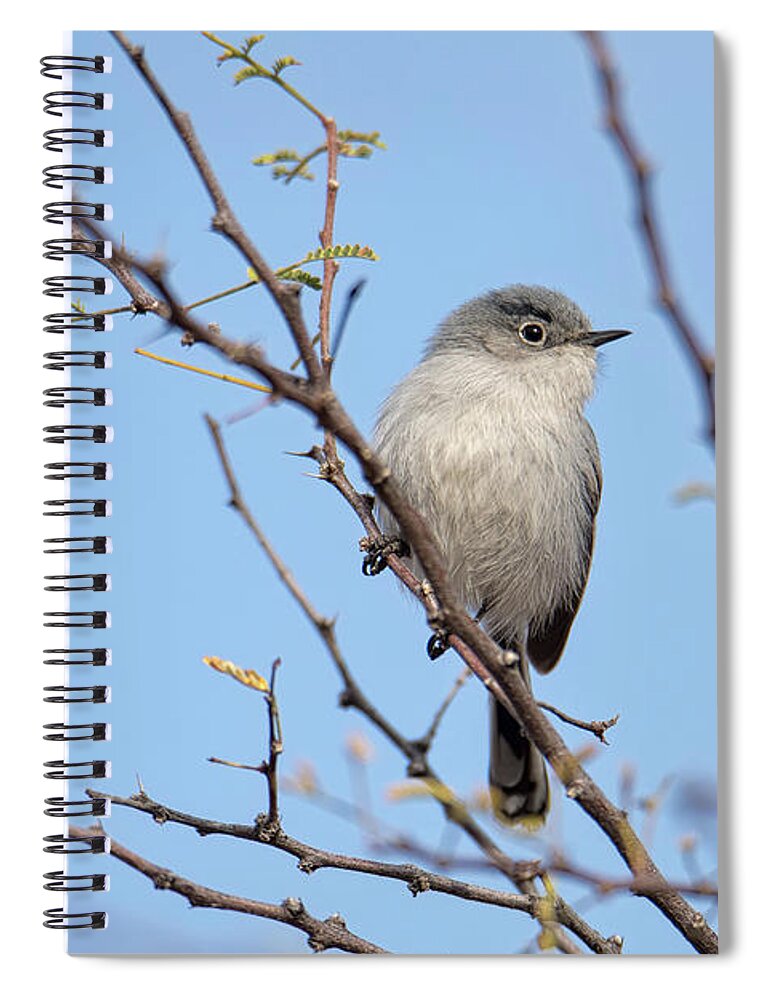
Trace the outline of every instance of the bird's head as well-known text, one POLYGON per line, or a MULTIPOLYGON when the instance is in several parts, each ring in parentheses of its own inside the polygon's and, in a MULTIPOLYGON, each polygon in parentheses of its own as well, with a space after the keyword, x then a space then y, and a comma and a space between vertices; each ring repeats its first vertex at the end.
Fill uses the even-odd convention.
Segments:
POLYGON ((585 352, 630 334, 627 330, 592 330, 590 320, 574 302, 562 294, 544 287, 517 284, 490 291, 465 303, 452 312, 441 324, 428 345, 428 354, 447 351, 483 351, 514 363, 527 361, 545 355, 558 348, 560 353, 574 349, 585 352))

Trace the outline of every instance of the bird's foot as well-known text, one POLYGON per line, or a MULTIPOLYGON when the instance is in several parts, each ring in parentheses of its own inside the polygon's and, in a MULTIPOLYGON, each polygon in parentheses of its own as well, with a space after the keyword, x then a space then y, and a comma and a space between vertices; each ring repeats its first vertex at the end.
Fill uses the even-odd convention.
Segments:
POLYGON ((359 544, 362 551, 366 552, 362 564, 362 573, 367 576, 375 576, 382 572, 387 566, 387 560, 390 555, 395 555, 399 557, 410 556, 410 550, 408 544, 398 536, 383 536, 378 540, 373 540, 367 537, 362 539, 359 544))
POLYGON ((426 650, 428 655, 431 660, 436 660, 446 652, 450 648, 449 641, 449 634, 442 628, 437 628, 430 637, 427 643, 426 650))

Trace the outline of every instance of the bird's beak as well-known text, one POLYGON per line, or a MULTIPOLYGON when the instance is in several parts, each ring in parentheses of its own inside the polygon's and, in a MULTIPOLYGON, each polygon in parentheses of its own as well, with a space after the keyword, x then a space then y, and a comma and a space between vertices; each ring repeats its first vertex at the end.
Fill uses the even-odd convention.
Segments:
POLYGON ((602 330, 600 331, 589 331, 581 335, 579 342, 595 348, 630 335, 633 331, 623 330, 602 330))

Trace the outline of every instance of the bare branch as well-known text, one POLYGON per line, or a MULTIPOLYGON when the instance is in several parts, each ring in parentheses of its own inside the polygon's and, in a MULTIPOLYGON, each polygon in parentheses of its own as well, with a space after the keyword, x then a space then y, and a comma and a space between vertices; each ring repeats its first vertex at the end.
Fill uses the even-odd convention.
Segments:
POLYGON ((571 716, 556 707, 541 701, 536 702, 539 707, 555 715, 564 722, 578 728, 592 733, 603 743, 607 746, 608 742, 605 737, 606 731, 616 725, 620 717, 618 714, 607 720, 584 721, 571 716))
POLYGON ((624 890, 636 894, 643 895, 651 890, 668 887, 687 895, 718 897, 718 886, 703 877, 690 882, 675 883, 668 881, 655 883, 643 878, 625 879, 606 876, 575 864, 559 852, 548 858, 547 866, 550 871, 560 873, 577 880, 592 885, 601 895, 624 890))
MULTIPOLYGON (((332 246, 334 237, 334 222, 337 194, 340 186, 337 173, 339 143, 336 122, 331 118, 326 118, 324 124, 326 134, 327 168, 326 201, 324 223, 319 235, 321 245, 325 247, 332 246)), ((330 379, 333 360, 330 347, 330 320, 331 300, 334 281, 340 266, 332 259, 324 261, 323 280, 319 313, 319 328, 318 335, 320 343, 321 360, 326 378, 330 379)))
POLYGON ((421 892, 432 891, 503 908, 516 910, 549 924, 556 920, 574 933, 597 953, 614 954, 619 951, 616 945, 602 937, 559 897, 544 897, 533 894, 516 894, 469 883, 431 872, 412 864, 398 864, 345 855, 316 848, 291 837, 282 830, 271 828, 259 818, 255 826, 219 822, 184 813, 161 804, 141 793, 128 798, 89 790, 88 794, 108 797, 113 804, 127 807, 150 815, 160 824, 168 822, 192 828, 201 836, 222 835, 264 844, 296 857, 299 870, 309 874, 324 868, 351 871, 404 882, 415 897, 421 892))
POLYGON ((612 61, 602 33, 597 31, 583 31, 582 35, 587 43, 604 96, 605 105, 606 127, 615 140, 632 180, 637 205, 639 226, 656 284, 658 303, 667 315, 703 389, 707 416, 707 434, 713 446, 715 439, 715 367, 713 355, 704 348, 692 324, 680 303, 674 289, 659 224, 654 207, 650 187, 652 169, 648 160, 642 152, 625 116, 620 97, 620 78, 612 61))
MULTIPOLYGON (((112 274, 128 293, 132 299, 128 310, 136 314, 154 313, 165 319, 169 318, 169 311, 162 302, 148 291, 137 279, 129 256, 122 247, 118 249, 114 244, 112 256, 97 259, 99 263, 112 274)), ((88 239, 81 222, 100 238, 107 238, 86 220, 77 221, 73 219, 71 227, 72 240, 84 241, 88 239)))
MULTIPOLYGON (((298 898, 287 898, 280 905, 228 894, 193 882, 140 856, 111 837, 109 854, 149 878, 157 889, 168 890, 186 898, 192 906, 238 912, 293 926, 307 935, 308 945, 316 952, 332 949, 361 954, 376 954, 385 953, 382 948, 348 930, 343 919, 337 913, 323 920, 311 915, 298 898)), ((100 827, 82 828, 71 825, 69 831, 71 836, 87 836, 104 830, 100 827)))
POLYGON ((465 667, 457 677, 452 687, 442 702, 437 711, 424 736, 416 741, 419 746, 426 752, 430 749, 436 737, 440 724, 449 708, 457 695, 468 679, 471 675, 470 669, 465 667))
POLYGON ((277 658, 273 663, 272 667, 269 690, 265 697, 268 709, 269 743, 269 752, 267 761, 263 762, 258 768, 266 777, 268 789, 268 809, 267 822, 273 827, 279 827, 280 823, 278 800, 278 760, 283 751, 283 741, 278 703, 276 698, 275 689, 277 671, 281 661, 277 658))

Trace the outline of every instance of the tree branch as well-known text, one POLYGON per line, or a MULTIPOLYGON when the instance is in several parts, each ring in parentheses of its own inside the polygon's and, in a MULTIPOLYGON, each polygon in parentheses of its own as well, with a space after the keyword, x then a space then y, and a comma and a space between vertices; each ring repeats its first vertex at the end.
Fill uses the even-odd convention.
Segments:
MULTIPOLYGON (((265 844, 297 858, 299 870, 309 874, 324 868, 355 872, 403 882, 414 896, 429 890, 467 900, 519 911, 548 924, 558 921, 587 943, 596 953, 615 954, 620 950, 614 942, 603 938, 560 898, 533 894, 516 894, 458 880, 426 870, 412 864, 398 864, 339 854, 308 845, 269 825, 264 817, 258 817, 256 825, 252 826, 210 820, 176 810, 153 800, 143 792, 127 797, 88 790, 88 796, 105 796, 115 805, 123 806, 151 815, 159 825, 168 822, 192 828, 201 836, 220 835, 265 844)), ((111 853, 115 853, 112 839, 111 853)))
POLYGON ((471 670, 465 666, 456 679, 452 687, 440 705, 424 736, 415 741, 425 753, 429 751, 436 737, 440 725, 446 713, 457 695, 471 674, 471 670))
MULTIPOLYGON (((115 277, 131 297, 130 310, 136 314, 154 313, 165 319, 169 319, 169 311, 161 301, 147 290, 136 277, 130 257, 124 249, 113 246, 112 256, 98 259, 98 262, 115 277)), ((80 221, 73 220, 71 226, 72 239, 78 241, 89 240, 80 221)), ((109 239, 97 228, 92 228, 89 222, 81 220, 88 229, 100 238, 109 239)))
POLYGON ((269 692, 265 695, 268 709, 268 759, 261 764, 258 769, 265 775, 268 788, 268 809, 267 822, 273 827, 280 827, 278 796, 278 760, 283 751, 283 742, 279 710, 275 692, 277 670, 281 661, 277 659, 273 662, 269 687, 269 692))
POLYGON ((713 445, 715 441, 715 370, 714 357, 702 345, 675 292, 650 189, 651 169, 649 161, 644 155, 625 117, 620 96, 621 85, 618 73, 612 61, 602 33, 597 31, 582 31, 581 34, 587 43, 604 96, 606 127, 614 139, 631 177, 637 206, 639 226, 657 288, 657 302, 667 315, 702 387, 707 415, 707 435, 713 445))
MULTIPOLYGON (((383 954, 385 950, 348 930, 343 919, 337 914, 322 920, 310 914, 299 899, 289 897, 280 904, 275 904, 228 894, 191 881, 142 857, 110 837, 110 854, 152 881, 156 889, 168 890, 187 899, 192 906, 238 912, 293 926, 307 935, 308 945, 317 952, 333 949, 360 954, 383 954)), ((99 825, 85 829, 70 824, 70 836, 85 836, 104 831, 99 825)))
POLYGON ((606 731, 616 725, 620 716, 617 714, 611 718, 606 720, 602 720, 584 721, 571 716, 556 707, 541 701, 536 702, 539 707, 553 714, 564 722, 577 728, 590 732, 606 745, 608 742, 605 737, 606 731))
MULTIPOLYGON (((644 894, 651 889, 664 888, 662 883, 655 884, 642 878, 624 879, 608 876, 586 869, 571 862, 562 854, 557 852, 548 859, 547 867, 550 871, 557 872, 591 885, 599 892, 604 894, 621 890, 626 890, 634 894, 644 894)), ((667 886, 683 894, 712 897, 718 897, 718 886, 707 879, 702 878, 695 881, 678 883, 666 882, 667 886)))

